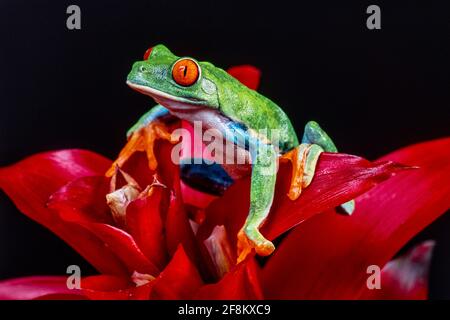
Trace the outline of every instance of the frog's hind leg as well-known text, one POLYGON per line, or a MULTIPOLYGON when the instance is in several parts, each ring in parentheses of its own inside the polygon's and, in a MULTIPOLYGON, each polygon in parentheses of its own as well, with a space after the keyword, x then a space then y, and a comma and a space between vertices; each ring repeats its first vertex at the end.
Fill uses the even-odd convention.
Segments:
MULTIPOLYGON (((321 129, 317 122, 311 121, 306 124, 302 142, 299 146, 285 154, 282 158, 289 159, 292 163, 293 171, 291 185, 288 195, 292 201, 296 199, 300 196, 302 189, 306 188, 311 182, 314 176, 317 162, 321 153, 324 152, 337 152, 337 149, 331 138, 329 137, 325 131, 321 129)), ((347 214, 351 214, 354 210, 355 205, 353 199, 341 205, 341 207, 347 214)))
POLYGON ((272 242, 267 239, 261 234, 260 229, 268 216, 273 200, 276 180, 277 160, 277 155, 273 146, 262 143, 257 141, 256 146, 252 152, 252 166, 249 213, 244 225, 238 233, 238 263, 244 260, 254 247, 257 254, 265 256, 271 254, 275 248, 272 242))

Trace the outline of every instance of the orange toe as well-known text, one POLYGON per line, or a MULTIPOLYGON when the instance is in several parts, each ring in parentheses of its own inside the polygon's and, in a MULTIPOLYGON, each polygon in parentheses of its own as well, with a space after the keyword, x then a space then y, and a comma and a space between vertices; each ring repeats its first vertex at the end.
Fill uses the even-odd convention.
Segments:
POLYGON ((243 262, 246 258, 252 251, 254 248, 258 255, 265 256, 272 254, 276 247, 271 242, 267 240, 261 243, 256 244, 250 239, 248 238, 243 228, 239 231, 238 236, 238 241, 237 245, 238 253, 237 263, 243 262))
POLYGON ((161 139, 169 141, 171 143, 175 143, 179 140, 175 140, 164 123, 157 121, 158 122, 153 122, 142 128, 134 132, 123 149, 121 151, 118 157, 114 162, 105 175, 110 178, 114 174, 116 166, 122 167, 127 160, 136 152, 146 152, 148 162, 148 166, 151 171, 155 170, 157 166, 157 161, 154 152, 154 146, 157 139, 161 139))
POLYGON ((303 188, 303 178, 305 165, 308 151, 309 151, 310 147, 308 146, 300 149, 301 146, 299 146, 294 149, 282 155, 281 159, 285 161, 290 161, 292 165, 292 173, 291 182, 288 194, 288 197, 293 201, 299 198, 303 188))
POLYGON ((265 256, 272 254, 275 249, 275 246, 269 241, 267 241, 263 243, 256 246, 255 247, 256 252, 258 255, 265 256))
POLYGON ((245 233, 243 229, 241 229, 238 233, 238 241, 237 245, 238 255, 237 262, 238 264, 246 259, 246 258, 251 252, 254 247, 252 243, 245 233))

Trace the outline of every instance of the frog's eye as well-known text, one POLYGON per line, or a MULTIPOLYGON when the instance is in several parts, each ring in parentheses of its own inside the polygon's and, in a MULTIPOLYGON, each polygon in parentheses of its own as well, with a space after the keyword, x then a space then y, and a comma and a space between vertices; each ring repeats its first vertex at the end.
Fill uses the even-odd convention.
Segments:
POLYGON ((176 83, 182 86, 190 86, 194 84, 197 80, 199 76, 199 67, 197 63, 191 59, 187 58, 183 58, 176 62, 172 70, 172 77, 176 83))
POLYGON ((153 47, 151 47, 147 49, 144 54, 144 60, 148 60, 148 58, 149 58, 152 51, 153 47))

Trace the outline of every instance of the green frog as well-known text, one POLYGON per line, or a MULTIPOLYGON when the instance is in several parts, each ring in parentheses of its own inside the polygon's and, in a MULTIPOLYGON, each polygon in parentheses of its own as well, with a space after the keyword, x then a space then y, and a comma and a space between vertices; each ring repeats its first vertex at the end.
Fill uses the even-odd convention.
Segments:
MULTIPOLYGON (((238 235, 238 261, 242 261, 254 248, 258 255, 269 255, 275 250, 274 244, 261 234, 260 229, 269 214, 274 197, 277 167, 279 158, 290 160, 292 164, 292 177, 288 195, 291 200, 296 200, 313 179, 317 162, 322 152, 338 152, 331 138, 313 121, 307 122, 300 142, 288 116, 280 107, 268 98, 249 88, 222 69, 208 62, 202 62, 190 57, 177 57, 166 47, 160 44, 146 51, 143 61, 135 62, 127 78, 127 84, 133 89, 154 99, 158 103, 138 120, 127 133, 128 141, 111 168, 107 173, 110 177, 114 172, 114 168, 121 167, 134 152, 142 151, 147 153, 149 169, 155 170, 157 164, 153 151, 153 146, 156 139, 164 139, 175 142, 166 125, 175 118, 191 122, 200 121, 205 130, 213 128, 221 132, 228 142, 235 144, 240 141, 239 147, 248 151, 251 159, 251 174, 250 205, 247 218, 238 235)), ((195 172, 196 180, 200 176, 210 183, 210 190, 226 190, 234 181, 219 164, 208 165, 200 164, 193 170, 183 169, 183 178, 190 179, 190 172, 195 172)), ((354 211, 354 200, 340 205, 348 215, 354 211)))

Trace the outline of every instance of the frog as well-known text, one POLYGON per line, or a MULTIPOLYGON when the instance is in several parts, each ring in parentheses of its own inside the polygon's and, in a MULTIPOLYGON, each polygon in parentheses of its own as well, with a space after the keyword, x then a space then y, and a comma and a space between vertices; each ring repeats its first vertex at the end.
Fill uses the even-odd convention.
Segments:
MULTIPOLYGON (((192 123, 199 120, 206 128, 213 128, 222 133, 229 143, 237 145, 237 141, 243 142, 238 146, 248 151, 252 160, 250 170, 250 202, 246 219, 237 236, 237 261, 242 262, 253 249, 258 255, 265 256, 272 254, 275 249, 274 244, 263 236, 260 230, 269 215, 274 198, 279 160, 290 161, 292 165, 292 174, 288 194, 290 201, 296 201, 313 180, 320 155, 324 152, 338 153, 333 141, 315 120, 307 122, 300 140, 289 118, 280 106, 260 93, 248 87, 225 71, 209 62, 200 61, 189 56, 177 56, 161 43, 145 51, 144 59, 134 63, 127 77, 127 85, 135 91, 151 97, 157 104, 143 115, 127 132, 127 143, 105 175, 113 176, 115 168, 123 166, 132 154, 139 151, 146 153, 149 169, 156 170, 157 163, 153 148, 156 140, 161 138, 175 144, 177 140, 169 133, 168 124, 177 119, 192 123)), ((209 164, 203 163, 188 167, 182 164, 185 178, 189 178, 189 171, 198 180, 199 176, 210 182, 211 188, 205 187, 204 191, 215 190, 222 194, 235 182, 217 163, 209 164)), ((346 214, 351 215, 355 208, 354 199, 339 205, 346 214)))

